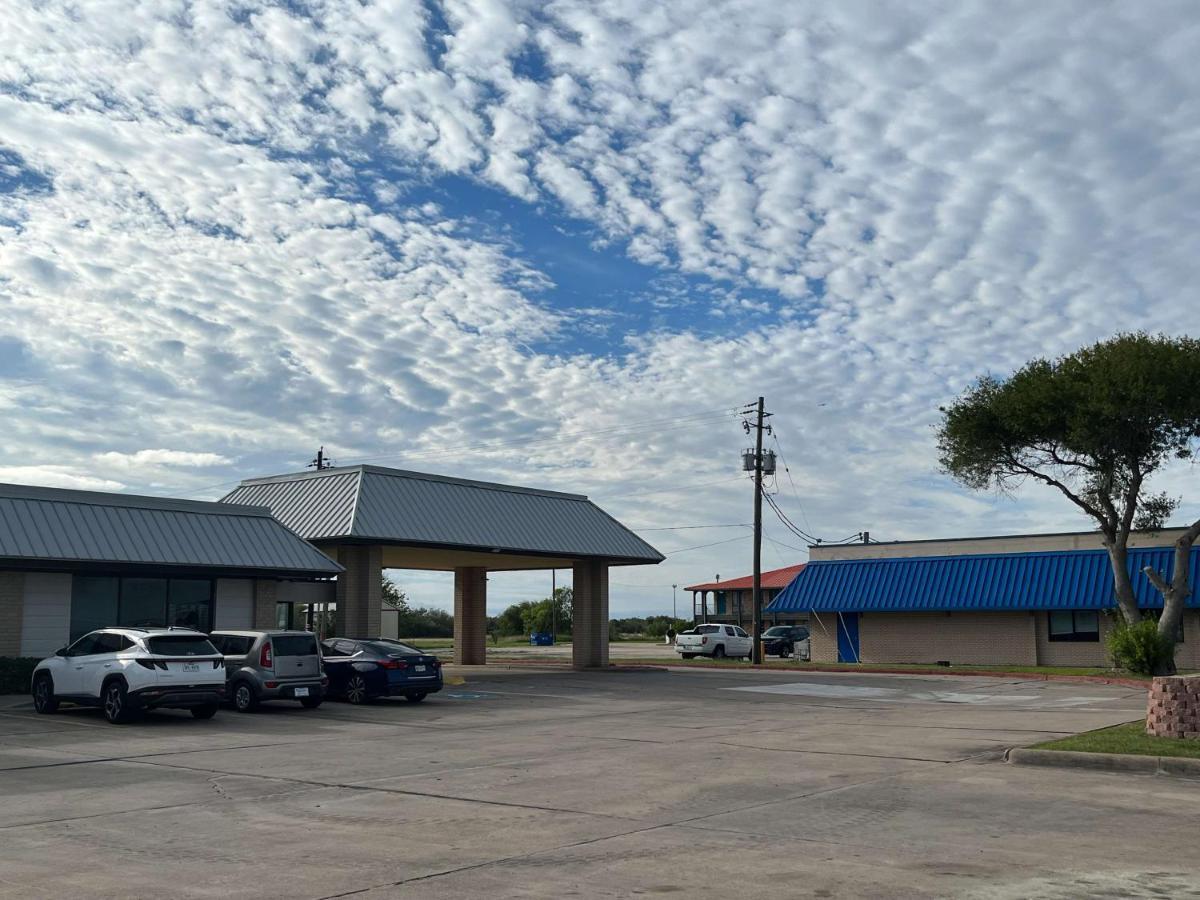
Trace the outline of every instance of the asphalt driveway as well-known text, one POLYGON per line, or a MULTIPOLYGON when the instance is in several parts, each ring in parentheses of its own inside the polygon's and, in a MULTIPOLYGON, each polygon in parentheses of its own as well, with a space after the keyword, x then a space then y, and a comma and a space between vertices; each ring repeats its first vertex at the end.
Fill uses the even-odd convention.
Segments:
POLYGON ((1140 691, 1102 685, 983 678, 702 671, 579 673, 522 669, 469 671, 467 680, 418 706, 386 701, 364 708, 329 702, 316 712, 282 704, 251 716, 225 711, 209 722, 161 712, 136 725, 114 728, 86 709, 39 718, 17 698, 0 698, 0 897, 615 897, 685 893, 797 896, 973 896, 977 897, 1200 896, 1194 837, 1200 824, 1200 781, 1012 767, 999 760, 1004 748, 1138 718, 1145 702, 1140 691))

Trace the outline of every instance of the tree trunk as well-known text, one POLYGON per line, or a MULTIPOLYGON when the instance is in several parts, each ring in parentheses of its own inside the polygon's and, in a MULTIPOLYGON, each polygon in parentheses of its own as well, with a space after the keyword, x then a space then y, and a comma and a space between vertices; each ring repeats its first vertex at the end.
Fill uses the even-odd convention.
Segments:
POLYGON ((1128 556, 1126 542, 1106 534, 1104 542, 1109 558, 1114 580, 1114 597, 1127 624, 1136 624, 1141 618, 1127 566, 1128 556))
MULTIPOLYGON (((1175 542, 1172 578, 1168 584, 1161 574, 1148 567, 1143 570, 1147 577, 1163 597, 1163 610, 1158 623, 1158 634, 1174 646, 1187 599, 1192 593, 1189 575, 1191 549, 1200 534, 1200 520, 1196 520, 1175 542)), ((1157 675, 1175 675, 1174 653, 1163 667, 1166 671, 1153 673, 1157 675)))

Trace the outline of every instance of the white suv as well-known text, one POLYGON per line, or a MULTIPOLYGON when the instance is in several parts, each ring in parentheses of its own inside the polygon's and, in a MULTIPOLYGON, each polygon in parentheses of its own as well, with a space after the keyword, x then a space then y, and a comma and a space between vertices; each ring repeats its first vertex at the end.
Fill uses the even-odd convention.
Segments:
POLYGON ((203 633, 177 628, 106 628, 91 632, 36 665, 31 686, 36 711, 44 714, 55 713, 61 700, 102 708, 108 721, 115 724, 127 722, 144 710, 156 708, 188 708, 196 719, 211 719, 225 695, 225 670, 223 658, 203 633))

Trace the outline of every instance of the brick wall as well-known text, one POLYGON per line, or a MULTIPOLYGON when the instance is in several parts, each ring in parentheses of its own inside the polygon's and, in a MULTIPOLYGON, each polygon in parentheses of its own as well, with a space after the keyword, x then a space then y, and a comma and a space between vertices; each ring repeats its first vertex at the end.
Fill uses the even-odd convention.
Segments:
POLYGON ((486 663, 486 603, 487 569, 479 567, 462 567, 454 570, 454 663, 469 665, 482 665, 486 663))
POLYGON ((576 561, 573 567, 572 640, 573 665, 577 668, 603 667, 609 664, 608 632, 609 612, 609 597, 608 566, 600 561, 576 561))
POLYGON ((1154 677, 1148 696, 1146 723, 1146 732, 1154 736, 1174 738, 1200 739, 1200 676, 1179 677, 1154 677))
POLYGON ((369 638, 379 636, 381 628, 382 586, 382 547, 378 546, 341 546, 338 551, 338 561, 347 569, 338 576, 335 589, 337 606, 336 615, 338 634, 346 637, 369 638))
POLYGON ((0 572, 0 656, 20 656, 24 600, 24 574, 17 572, 0 572))
POLYGON ((810 661, 817 662, 838 662, 836 631, 837 625, 837 614, 822 613, 812 615, 809 625, 810 629, 810 661))
POLYGON ((1035 614, 1036 620, 1037 660, 1039 665, 1058 666, 1102 667, 1109 665, 1105 639, 1110 627, 1109 617, 1102 612, 1099 616, 1099 642, 1066 642, 1049 640, 1049 613, 1040 611, 1035 614))
POLYGON ((1036 665, 1036 650, 1033 632, 1033 617, 1027 612, 956 612, 948 613, 884 613, 862 614, 859 625, 861 654, 863 663, 934 663, 945 660, 957 665, 1036 665))
POLYGON ((277 582, 264 579, 256 579, 254 583, 254 627, 260 629, 270 629, 276 627, 276 608, 278 589, 277 582))

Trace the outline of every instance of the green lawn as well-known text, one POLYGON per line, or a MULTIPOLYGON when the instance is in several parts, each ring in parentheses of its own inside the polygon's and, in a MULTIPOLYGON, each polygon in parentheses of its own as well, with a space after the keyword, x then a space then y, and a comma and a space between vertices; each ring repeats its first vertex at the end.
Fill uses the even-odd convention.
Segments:
POLYGON ((1079 734, 1070 737, 1035 745, 1035 749, 1179 757, 1200 758, 1200 740, 1163 738, 1147 735, 1143 721, 1139 721, 1079 734))

